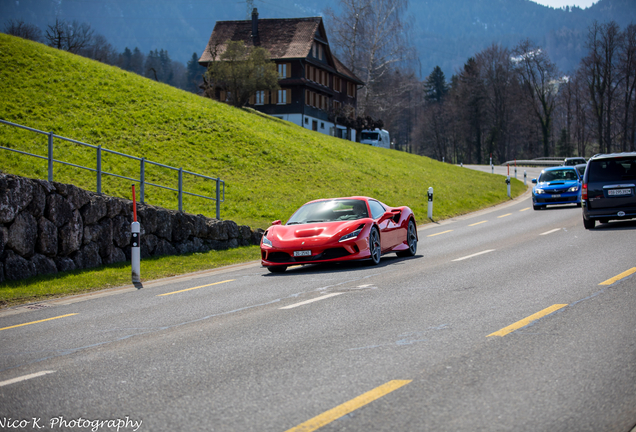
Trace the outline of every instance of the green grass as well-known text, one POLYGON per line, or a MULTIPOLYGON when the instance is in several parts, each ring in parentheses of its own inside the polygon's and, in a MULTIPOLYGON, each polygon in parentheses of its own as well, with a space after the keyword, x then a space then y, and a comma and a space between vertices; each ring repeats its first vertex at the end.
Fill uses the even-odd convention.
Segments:
MULTIPOLYGON (((26 280, 6 282, 0 286, 0 307, 12 306, 19 304, 44 300, 57 297, 78 294, 131 284, 131 263, 121 263, 116 265, 103 266, 93 269, 59 273, 55 275, 41 276, 26 280)), ((160 257, 144 259, 141 264, 141 278, 142 282, 209 269, 260 259, 260 250, 258 246, 250 246, 221 251, 212 251, 187 255, 160 257)))
MULTIPOLYGON (((221 217, 254 228, 265 228, 275 219, 285 220, 304 202, 319 198, 358 195, 372 196, 392 206, 407 205, 413 209, 419 223, 427 222, 427 188, 433 186, 435 193, 434 220, 440 220, 494 205, 508 199, 503 177, 445 164, 428 158, 397 151, 370 147, 313 132, 284 121, 246 109, 238 109, 194 95, 119 69, 22 39, 0 34, 0 118, 62 136, 212 177, 219 177, 225 181, 225 201, 221 205, 221 217)), ((0 124, 0 145, 45 156, 48 137, 0 124)), ((0 150, 0 171, 34 178, 47 179, 47 161, 0 150)), ((55 159, 95 168, 95 150, 55 139, 55 159)), ((95 174, 56 163, 54 180, 93 190, 96 186, 95 174)), ((105 153, 103 171, 139 178, 139 164, 105 153)), ((177 208, 176 192, 146 186, 146 203, 173 209, 177 208)), ((113 196, 131 199, 130 181, 104 176, 101 191, 113 196)), ((177 188, 177 176, 175 172, 146 165, 146 181, 177 188)), ((184 211, 215 217, 215 202, 186 195, 184 211)), ((185 190, 196 194, 214 196, 215 186, 212 181, 196 181, 184 175, 185 190)), ((512 195, 517 196, 525 190, 522 182, 512 179, 512 195)), ((94 271, 95 285, 104 286, 94 271)))

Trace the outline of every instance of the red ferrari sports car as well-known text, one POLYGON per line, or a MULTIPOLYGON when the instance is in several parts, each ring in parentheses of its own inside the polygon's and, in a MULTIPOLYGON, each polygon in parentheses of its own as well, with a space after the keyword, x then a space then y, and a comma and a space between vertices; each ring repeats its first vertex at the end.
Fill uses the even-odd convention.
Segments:
POLYGON ((322 199, 309 202, 300 207, 283 226, 279 219, 273 223, 264 234, 261 241, 261 263, 271 272, 284 272, 289 266, 329 262, 368 259, 374 266, 380 262, 381 255, 394 252, 399 256, 412 256, 416 254, 418 238, 414 215, 408 207, 390 207, 377 200, 366 197, 349 197, 345 198, 322 199))

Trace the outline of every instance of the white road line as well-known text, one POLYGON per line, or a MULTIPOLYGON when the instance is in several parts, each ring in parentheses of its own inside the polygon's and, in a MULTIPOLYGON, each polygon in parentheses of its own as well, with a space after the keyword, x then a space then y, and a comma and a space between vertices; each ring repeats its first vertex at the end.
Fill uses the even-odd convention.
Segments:
POLYGON ((495 250, 487 250, 467 256, 460 258, 452 260, 453 261, 459 261, 467 259, 478 256, 484 254, 494 251, 495 250))
POLYGON ((539 235, 541 235, 541 236, 550 234, 561 230, 561 228, 557 228, 543 233, 539 235))
POLYGON ((332 297, 339 295, 344 293, 339 292, 341 293, 332 293, 328 294, 309 300, 294 304, 279 308, 280 309, 289 309, 304 305, 318 301, 332 297))
POLYGON ((23 381, 41 376, 52 373, 56 372, 54 371, 42 371, 40 372, 39 372, 23 376, 0 382, 0 387, 12 384, 23 381))

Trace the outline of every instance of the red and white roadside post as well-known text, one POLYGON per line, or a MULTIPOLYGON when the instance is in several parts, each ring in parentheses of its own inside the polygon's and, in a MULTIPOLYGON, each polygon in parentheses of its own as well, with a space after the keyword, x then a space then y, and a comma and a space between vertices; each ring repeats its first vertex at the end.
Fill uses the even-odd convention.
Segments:
POLYGON ((140 225, 137 219, 135 188, 134 184, 132 185, 133 203, 133 221, 131 225, 131 254, 132 276, 132 283, 141 283, 140 276, 140 225))

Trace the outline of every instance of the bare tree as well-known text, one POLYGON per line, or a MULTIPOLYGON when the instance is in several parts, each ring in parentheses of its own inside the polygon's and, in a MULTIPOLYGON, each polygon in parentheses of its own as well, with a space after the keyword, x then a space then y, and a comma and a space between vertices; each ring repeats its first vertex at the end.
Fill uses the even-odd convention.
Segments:
POLYGON ((42 32, 39 27, 32 24, 28 24, 21 20, 16 20, 10 19, 5 25, 5 30, 3 31, 7 34, 34 41, 39 42, 42 40, 42 32))
POLYGON ((596 133, 600 152, 611 152, 613 135, 612 124, 614 113, 614 94, 616 90, 618 51, 621 35, 617 24, 613 21, 602 25, 595 21, 589 29, 587 45, 590 52, 582 61, 582 68, 584 69, 596 123, 596 133))
POLYGON ((541 126, 543 150, 543 156, 549 156, 551 151, 550 137, 551 139, 553 117, 560 78, 558 69, 555 64, 551 62, 545 51, 534 45, 530 40, 524 40, 514 50, 516 56, 514 60, 517 64, 517 70, 519 74, 526 98, 541 126))
POLYGON ((331 31, 332 41, 331 46, 335 48, 339 56, 345 65, 355 74, 360 67, 360 55, 362 42, 366 35, 366 31, 364 25, 368 22, 367 14, 369 13, 370 7, 368 0, 340 0, 340 11, 337 13, 330 8, 326 9, 326 16, 330 22, 332 27, 331 31))
POLYGON ((93 42, 93 31, 88 23, 81 23, 74 21, 70 24, 64 20, 56 19, 55 23, 48 26, 45 34, 45 38, 50 46, 77 54, 82 50, 90 46, 93 42))
POLYGON ((412 57, 414 52, 409 43, 409 23, 404 16, 408 6, 408 0, 340 0, 341 13, 337 15, 332 11, 326 12, 331 25, 332 45, 338 55, 342 52, 342 60, 345 65, 366 83, 360 91, 358 97, 358 109, 362 116, 370 115, 377 118, 383 108, 387 89, 382 87, 383 78, 393 71, 395 66, 412 57))
POLYGON ((621 87, 623 95, 622 105, 623 114, 620 120, 621 126, 621 151, 632 151, 636 150, 636 53, 636 25, 632 24, 623 32, 622 43, 619 54, 619 71, 621 79, 621 87))

